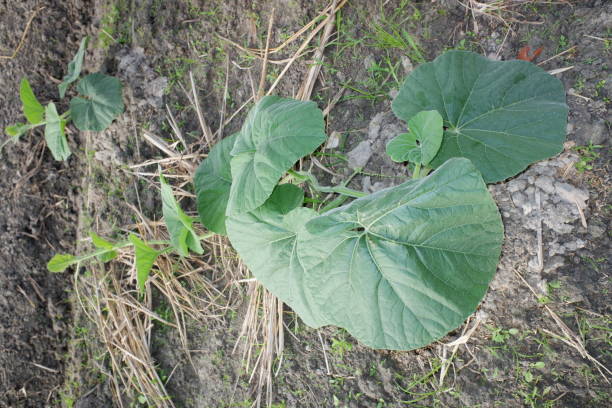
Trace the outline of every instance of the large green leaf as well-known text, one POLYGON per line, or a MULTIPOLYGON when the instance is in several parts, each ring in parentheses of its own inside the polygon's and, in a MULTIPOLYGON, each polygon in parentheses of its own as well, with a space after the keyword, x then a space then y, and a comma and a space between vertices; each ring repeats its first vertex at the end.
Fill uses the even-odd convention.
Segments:
POLYGON ((456 158, 448 161, 428 177, 409 181, 398 186, 380 191, 310 220, 305 226, 309 234, 298 234, 298 257, 305 270, 305 284, 324 320, 345 328, 358 339, 371 347, 390 349, 414 349, 428 344, 457 327, 474 311, 484 295, 497 266, 503 237, 503 227, 500 215, 479 172, 468 159, 456 158))
POLYGON ((203 225, 211 231, 222 235, 226 235, 226 229, 225 224, 227 203, 229 198, 230 187, 232 182, 230 164, 231 157, 230 153, 238 134, 234 134, 224 139, 223 139, 214 146, 195 172, 194 179, 195 190, 197 198, 197 206, 200 219, 203 225))
POLYGON ((75 126, 81 130, 101 131, 107 128, 116 117, 123 112, 124 108, 122 97, 122 89, 120 81, 116 78, 105 75, 101 73, 95 73, 86 76, 77 84, 77 92, 83 97, 76 97, 71 100, 70 105, 71 116, 75 126))
POLYGON ((181 256, 187 257, 190 250, 198 254, 204 253, 198 237, 192 227, 193 219, 186 215, 176 201, 170 186, 162 175, 160 175, 161 192, 162 202, 162 211, 167 228, 170 235, 170 240, 172 245, 181 256))
POLYGON ((68 65, 68 73, 63 79, 62 83, 58 86, 59 90, 60 98, 63 98, 68 87, 71 83, 77 80, 81 72, 84 55, 86 50, 88 41, 88 37, 87 36, 82 39, 78 50, 72 61, 68 65))
POLYGON ((45 139, 47 146, 51 152, 54 159, 60 161, 67 160, 71 153, 64 131, 66 121, 59 116, 54 103, 50 102, 45 109, 45 119, 46 123, 45 130, 45 139))
POLYGON ((438 167, 451 157, 466 157, 472 160, 487 182, 496 182, 515 175, 526 168, 530 163, 553 156, 562 150, 565 137, 568 108, 565 102, 565 93, 563 85, 560 81, 532 63, 520 60, 504 61, 493 61, 472 52, 458 51, 449 51, 429 63, 421 65, 409 75, 392 105, 393 110, 398 117, 407 121, 420 111, 436 110, 442 114, 446 128, 440 150, 432 163, 433 167, 438 167))
POLYGON ((321 313, 313 309, 312 301, 304 283, 304 270, 297 256, 296 247, 297 236, 301 233, 305 222, 317 215, 314 210, 302 207, 291 209, 297 202, 297 195, 289 191, 294 189, 279 186, 274 191, 271 197, 264 205, 253 211, 228 218, 227 223, 228 235, 233 246, 257 279, 272 293, 288 305, 311 327, 319 327, 327 323, 321 317, 321 313), (279 202, 285 203, 281 205, 286 214, 277 211, 279 202), (287 204, 293 201, 293 205, 287 204), (291 195, 293 199, 288 199, 291 195))
POLYGON ((22 109, 26 118, 30 124, 34 125, 39 124, 44 120, 45 109, 40 103, 34 94, 28 80, 24 77, 21 81, 20 88, 20 98, 23 105, 22 109))
POLYGON ((424 111, 418 113, 408 121, 408 125, 410 133, 401 134, 390 140, 386 147, 387 154, 396 162, 401 162, 410 161, 414 163, 419 163, 423 165, 428 165, 435 157, 440 147, 443 136, 443 120, 440 114, 436 111, 424 111))
POLYGON ((313 102, 306 102, 272 96, 266 96, 250 112, 246 120, 231 152, 231 166, 232 182, 227 210, 228 216, 248 212, 262 205, 270 195, 282 175, 301 158, 312 152, 325 140, 324 123, 322 113, 313 102))

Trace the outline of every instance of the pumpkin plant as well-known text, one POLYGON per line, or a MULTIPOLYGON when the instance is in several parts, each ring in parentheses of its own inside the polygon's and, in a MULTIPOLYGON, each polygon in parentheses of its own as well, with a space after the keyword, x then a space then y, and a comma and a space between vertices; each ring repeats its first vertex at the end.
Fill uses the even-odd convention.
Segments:
MULTIPOLYGON (((123 112, 122 87, 118 79, 99 72, 87 75, 79 81, 76 88, 78 96, 71 99, 69 110, 59 115, 54 102, 49 102, 46 107, 41 104, 35 95, 27 78, 22 78, 20 86, 20 97, 22 104, 22 110, 28 123, 19 123, 6 127, 5 132, 9 137, 0 147, 1 148, 10 141, 16 142, 23 134, 33 129, 44 126, 45 141, 55 160, 66 161, 71 154, 65 134, 65 127, 71 120, 79 130, 101 131, 107 128, 114 119, 123 112)), ((60 99, 64 98, 67 90, 72 83, 78 80, 81 73, 84 56, 89 38, 85 37, 81 42, 78 52, 68 66, 68 72, 58 87, 60 99)))
MULTIPOLYGON (((527 61, 491 61, 472 52, 450 51, 414 70, 403 84, 391 107, 397 116, 407 122, 408 130, 387 143, 387 152, 394 161, 411 163, 412 179, 370 195, 342 186, 322 187, 312 174, 293 170, 295 163, 314 152, 326 139, 323 116, 316 104, 273 96, 264 97, 251 109, 241 130, 217 143, 195 172, 194 181, 200 221, 210 232, 226 236, 255 277, 272 293, 288 305, 311 327, 334 325, 344 328, 364 344, 375 348, 405 350, 426 346, 459 326, 479 305, 497 268, 503 237, 503 224, 495 202, 487 189, 486 182, 497 182, 516 175, 532 162, 549 157, 562 151, 567 113, 564 90, 561 82, 527 61), (304 184, 317 191, 338 193, 339 198, 319 211, 305 204, 304 184), (355 200, 341 206, 349 197, 355 200)), ((202 250, 189 218, 183 213, 161 177, 165 219, 172 239, 169 248, 184 256, 202 250)), ((115 254, 117 246, 135 245, 137 264, 146 265, 146 273, 138 273, 141 289, 158 252, 133 236, 129 241, 110 245, 92 240, 99 249, 93 256, 115 254)), ((48 267, 58 271, 84 258, 57 254, 48 267)))
POLYGON ((312 328, 332 324, 346 329, 364 344, 377 348, 407 350, 427 345, 460 325, 478 307, 496 270, 503 239, 503 226, 498 209, 485 183, 501 181, 517 174, 533 162, 555 155, 563 149, 567 111, 563 86, 560 81, 526 61, 491 61, 472 52, 451 51, 415 69, 403 84, 392 106, 396 115, 407 122, 408 131, 390 141, 386 150, 394 161, 412 163, 412 180, 367 196, 344 187, 330 190, 358 198, 350 203, 321 213, 304 205, 304 192, 298 185, 306 182, 319 189, 312 176, 291 170, 296 162, 314 151, 325 140, 323 116, 314 104, 271 96, 263 98, 250 112, 241 130, 217 144, 197 170, 194 179, 201 222, 211 231, 226 235, 255 277, 269 290, 287 304, 312 328))

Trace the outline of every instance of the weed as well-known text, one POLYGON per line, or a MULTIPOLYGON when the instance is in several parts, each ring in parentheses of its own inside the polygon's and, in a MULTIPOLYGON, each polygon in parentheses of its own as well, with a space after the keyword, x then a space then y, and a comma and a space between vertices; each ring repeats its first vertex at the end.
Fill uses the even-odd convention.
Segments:
POLYGON ((588 170, 594 169, 592 163, 600 157, 600 153, 595 150, 603 148, 603 145, 594 145, 590 142, 589 145, 572 147, 572 150, 576 151, 579 155, 579 162, 575 163, 575 167, 579 173, 583 173, 588 170))

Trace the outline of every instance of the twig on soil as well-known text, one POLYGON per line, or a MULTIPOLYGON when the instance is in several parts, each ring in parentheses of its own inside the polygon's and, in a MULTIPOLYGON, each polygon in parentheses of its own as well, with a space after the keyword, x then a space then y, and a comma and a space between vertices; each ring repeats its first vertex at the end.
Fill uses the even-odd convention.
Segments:
MULTIPOLYGON (((279 75, 266 94, 270 95, 284 76, 294 62, 300 57, 302 52, 310 43, 317 33, 327 25, 327 19, 318 25, 307 37, 298 49, 291 58, 279 75)), ((347 2, 345 1, 338 5, 335 9, 332 14, 333 15, 347 2)))
POLYGON ((331 372, 328 360, 326 351, 326 347, 319 330, 317 330, 317 332, 319 339, 321 343, 323 354, 326 367, 326 373, 329 377, 331 374, 331 372))
MULTIPOLYGON (((212 148, 214 137, 210 128, 205 120, 203 113, 202 113, 197 92, 193 75, 191 71, 189 73, 191 89, 192 94, 193 98, 191 101, 195 108, 199 123, 204 137, 208 145, 209 149, 212 148)), ((186 92, 187 96, 190 93, 186 92)))
POLYGON ((166 110, 168 114, 168 121, 175 135, 179 140, 181 144, 182 144, 185 151, 187 150, 187 145, 182 134, 182 132, 175 119, 168 105, 166 103, 166 110))
POLYGON ((270 18, 268 23, 268 27, 266 40, 266 44, 262 66, 260 79, 259 86, 257 94, 257 100, 261 99, 264 95, 264 91, 265 83, 267 72, 267 67, 269 51, 270 41, 274 19, 275 12, 275 8, 272 8, 270 18))
POLYGON ((568 66, 570 67, 559 68, 548 71, 548 72, 550 75, 554 75, 559 74, 572 69, 575 67, 573 66, 568 66))
POLYGON ((538 63, 537 65, 540 66, 561 56, 565 54, 570 52, 576 48, 576 46, 572 46, 566 50, 551 57, 543 61, 538 63))
POLYGON ((156 147, 166 154, 172 158, 177 159, 178 165, 182 167, 190 173, 193 173, 194 167, 192 164, 185 161, 183 156, 178 153, 173 149, 165 142, 162 139, 146 130, 143 130, 143 136, 147 142, 156 147))
POLYGON ((331 111, 336 105, 339 101, 343 95, 347 88, 346 87, 342 87, 336 94, 328 104, 326 108, 323 111, 323 117, 327 117, 331 111))
MULTIPOLYGON (((220 115, 219 127, 218 131, 219 137, 222 137, 225 125, 225 118, 227 106, 228 93, 229 85, 229 56, 226 56, 225 65, 225 81, 224 88, 222 105, 220 115)), ((250 69, 248 73, 252 81, 250 69)))
POLYGON ((17 46, 14 50, 12 54, 8 56, 0 55, 0 60, 10 60, 15 58, 19 52, 23 45, 28 32, 31 26, 31 24, 36 15, 42 10, 46 7, 41 7, 33 11, 27 22, 19 42, 17 46))
POLYGON ((481 319, 477 316, 472 327, 468 329, 469 325, 469 321, 465 324, 464 328, 460 337, 453 341, 442 346, 443 350, 442 352, 440 372, 439 381, 439 387, 442 387, 445 378, 449 368, 457 352, 460 345, 465 345, 470 339, 472 335, 478 327, 481 321, 481 319), (452 348, 452 354, 447 359, 447 352, 449 348, 452 348))
POLYGON ((536 202, 537 216, 537 244, 538 246, 537 251, 538 265, 537 269, 540 273, 542 271, 544 266, 543 247, 542 221, 541 196, 540 191, 536 186, 535 198, 536 202))
MULTIPOLYGON (((554 333, 546 329, 541 329, 545 332, 553 337, 558 339, 577 350, 581 356, 595 364, 595 367, 606 382, 610 383, 610 381, 604 372, 605 371, 608 375, 612 375, 612 371, 611 371, 591 355, 586 349, 582 341, 559 317, 551 308, 544 304, 543 306, 561 330, 563 334, 563 336, 554 333)), ((529 290, 533 294, 536 299, 538 299, 538 295, 535 291, 522 275, 515 269, 513 269, 516 275, 520 280, 529 290)))
POLYGON ((321 37, 319 46, 315 53, 313 60, 314 61, 308 73, 300 91, 298 92, 297 99, 305 100, 309 100, 311 96, 313 88, 320 71, 323 58, 323 54, 333 30, 334 26, 334 18, 336 11, 337 0, 333 0, 330 12, 325 21, 325 29, 321 37))

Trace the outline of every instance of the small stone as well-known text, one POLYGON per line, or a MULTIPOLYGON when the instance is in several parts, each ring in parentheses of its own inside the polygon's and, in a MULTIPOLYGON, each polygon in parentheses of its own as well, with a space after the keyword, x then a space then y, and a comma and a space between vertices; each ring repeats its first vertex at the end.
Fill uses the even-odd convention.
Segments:
POLYGON ((569 184, 565 183, 556 183, 556 193, 566 202, 571 204, 578 205, 581 209, 585 209, 587 207, 586 202, 589 199, 588 192, 579 189, 569 184))
POLYGON ((511 181, 506 184, 506 187, 510 193, 511 193, 524 190, 526 186, 526 181, 523 179, 516 179, 511 181))
POLYGON ((552 177, 548 176, 539 176, 535 181, 535 185, 548 194, 553 194, 555 191, 554 180, 552 177))
POLYGON ((605 228, 599 225, 595 224, 589 224, 587 228, 588 233, 595 239, 600 238, 605 234, 606 230, 605 228))
POLYGON ((401 63, 404 70, 404 74, 406 75, 410 73, 414 68, 412 63, 408 56, 405 56, 405 55, 401 57, 401 63))
POLYGON ((348 166, 352 169, 364 168, 367 163, 372 155, 372 151, 371 146, 369 141, 362 141, 352 150, 348 154, 348 166))
POLYGON ((601 144, 605 142, 610 136, 609 132, 604 122, 605 121, 599 121, 592 124, 587 123, 582 127, 580 129, 577 135, 578 142, 583 145, 587 145, 591 143, 595 145, 601 144))
POLYGON ((341 133, 337 131, 333 131, 326 142, 325 149, 335 149, 339 147, 342 136, 342 133, 341 133))
POLYGON ((372 141, 376 140, 379 136, 381 128, 382 123, 385 116, 385 112, 381 112, 377 114, 371 120, 368 127, 368 138, 372 141))

